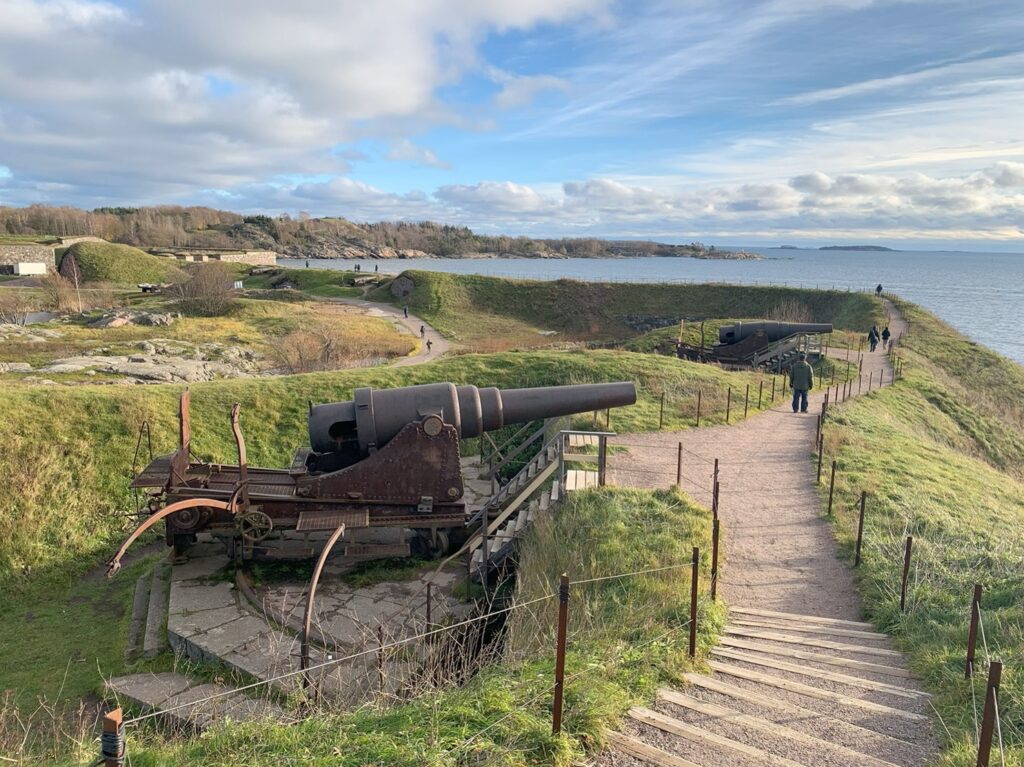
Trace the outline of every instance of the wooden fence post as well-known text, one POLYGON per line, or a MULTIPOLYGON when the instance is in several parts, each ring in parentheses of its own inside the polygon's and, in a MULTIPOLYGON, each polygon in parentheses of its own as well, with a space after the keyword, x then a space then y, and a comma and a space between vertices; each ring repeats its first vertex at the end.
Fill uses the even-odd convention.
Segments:
POLYGON ((823 433, 818 441, 817 475, 816 480, 817 484, 820 484, 821 479, 823 452, 823 433))
POLYGON ((676 486, 681 488, 682 470, 682 463, 683 445, 681 441, 679 441, 677 449, 677 463, 676 482, 676 486))
POLYGON ((712 601, 716 601, 718 565, 718 554, 720 530, 720 521, 717 517, 713 519, 712 540, 712 553, 711 574, 710 595, 712 601))
POLYGON ((855 567, 859 566, 861 562, 861 557, 866 501, 866 491, 862 491, 860 501, 859 517, 855 553, 855 567))
POLYGON ((982 593, 982 586, 979 584, 975 584, 971 605, 971 612, 965 664, 965 678, 969 679, 973 676, 974 672, 976 643, 978 630, 978 624, 980 617, 980 604, 982 593))
POLYGON ((714 484, 712 495, 712 506, 713 518, 717 520, 719 511, 720 485, 717 479, 714 484))
POLYGON ((552 735, 560 734, 561 729, 564 689, 564 678, 567 626, 568 609, 570 594, 570 582, 567 574, 563 573, 560 577, 558 594, 559 598, 559 608, 556 644, 556 656, 555 679, 552 724, 552 735))
POLYGON ((714 488, 718 483, 719 475, 719 459, 715 457, 714 461, 713 478, 712 491, 714 488))
POLYGON ((692 560, 690 607, 689 646, 689 658, 695 658, 696 650, 697 620, 697 599, 699 567, 699 547, 693 547, 692 560))
POLYGON ((750 385, 749 382, 746 386, 744 405, 744 419, 746 419, 748 415, 749 402, 750 394, 750 385))
POLYGON ((759 382, 758 399, 758 409, 760 410, 762 407, 762 401, 763 395, 764 383, 763 379, 759 382))
POLYGON ((702 391, 699 387, 697 396, 696 419, 695 427, 699 429, 700 423, 701 414, 702 396, 702 391))
POLYGON ((1002 664, 998 661, 991 661, 989 668, 982 722, 980 729, 976 767, 989 767, 989 763, 992 743, 992 737, 995 724, 998 694, 1001 678, 1002 664))
POLYGON ((828 503, 828 515, 831 517, 833 509, 833 501, 837 461, 833 460, 831 463, 831 469, 829 490, 828 503))
POLYGON ((776 392, 777 376, 773 375, 772 379, 771 402, 774 403, 776 399, 776 392))
POLYGON ((664 421, 665 399, 665 393, 662 391, 660 403, 659 424, 659 431, 663 428, 664 421))
POLYGON ((727 397, 726 420, 726 424, 729 424, 730 419, 731 403, 731 385, 727 390, 727 397))
POLYGON ((905 612, 907 586, 911 561, 913 537, 907 535, 905 547, 901 589, 900 608, 901 612, 905 612))
POLYGON ((126 740, 122 709, 119 707, 104 716, 101 738, 101 760, 104 767, 123 767, 126 754, 126 740))

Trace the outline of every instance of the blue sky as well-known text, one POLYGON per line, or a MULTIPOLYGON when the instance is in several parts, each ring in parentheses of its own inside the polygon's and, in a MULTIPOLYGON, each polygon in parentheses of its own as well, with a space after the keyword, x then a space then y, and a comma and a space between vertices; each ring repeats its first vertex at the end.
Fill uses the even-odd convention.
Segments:
POLYGON ((0 204, 205 204, 245 211, 345 216, 357 220, 430 218, 508 234, 616 236, 754 244, 872 242, 909 247, 945 245, 1024 251, 1024 16, 1013 1, 729 0, 631 3, 593 0, 384 0, 372 4, 333 0, 142 1, 118 4, 104 0, 0 0, 0 169, 0 204))

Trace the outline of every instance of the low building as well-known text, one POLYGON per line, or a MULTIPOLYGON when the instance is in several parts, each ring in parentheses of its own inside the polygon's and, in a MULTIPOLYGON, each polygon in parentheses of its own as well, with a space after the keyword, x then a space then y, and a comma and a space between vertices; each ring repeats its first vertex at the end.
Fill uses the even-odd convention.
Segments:
POLYGON ((16 267, 21 264, 43 264, 43 274, 48 267, 55 266, 54 245, 38 244, 5 244, 0 241, 0 273, 12 274, 16 273, 16 267))
POLYGON ((205 248, 165 248, 150 248, 146 251, 156 256, 173 258, 179 261, 190 262, 202 262, 219 261, 227 263, 243 263, 255 266, 276 266, 277 253, 272 251, 240 250, 205 248))
POLYGON ((20 262, 13 265, 13 274, 21 276, 37 276, 46 275, 49 268, 46 263, 38 262, 20 262))

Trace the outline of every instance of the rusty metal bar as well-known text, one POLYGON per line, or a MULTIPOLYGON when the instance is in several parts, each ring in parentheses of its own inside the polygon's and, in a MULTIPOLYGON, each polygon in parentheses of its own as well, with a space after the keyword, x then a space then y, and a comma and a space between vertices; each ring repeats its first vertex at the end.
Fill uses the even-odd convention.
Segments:
POLYGON ((861 556, 863 536, 866 502, 866 491, 862 491, 860 501, 858 528, 855 550, 855 567, 859 566, 861 562, 861 556))
POLYGON ((976 644, 978 631, 978 625, 980 618, 980 604, 982 593, 982 586, 979 584, 975 584, 971 605, 971 613, 966 655, 965 664, 965 678, 970 679, 974 673, 976 644))
POLYGON ((718 483, 719 477, 719 459, 716 457, 714 460, 714 462, 712 490, 713 492, 715 487, 718 483))
POLYGON ((730 420, 731 404, 731 385, 727 391, 727 397, 726 420, 726 424, 728 424, 730 420))
POLYGON ((122 709, 118 707, 104 716, 102 728, 100 763, 105 767, 124 767, 126 754, 126 743, 122 709))
POLYGON ((990 661, 982 721, 980 731, 976 767, 989 767, 993 732, 995 724, 997 702, 1001 678, 1002 664, 998 661, 990 661))
POLYGON ((695 658, 696 650, 697 620, 697 600, 699 565, 699 547, 693 547, 692 560, 690 602, 689 648, 688 649, 690 659, 695 658))
POLYGON ((249 508, 247 456, 245 442, 239 424, 240 403, 234 403, 231 410, 231 428, 235 440, 238 458, 239 486, 239 495, 241 502, 241 509, 242 513, 248 512, 249 508))
POLYGON ((702 391, 699 387, 697 397, 696 422, 695 426, 699 429, 700 423, 701 413, 702 395, 702 391))
POLYGON ((712 538, 712 552, 711 575, 710 594, 712 602, 716 600, 718 567, 718 557, 720 530, 720 519, 713 519, 712 538))
POLYGON ((833 502, 835 482, 837 463, 836 459, 831 462, 831 467, 828 502, 828 515, 831 516, 833 509, 833 502))
POLYGON ((182 391, 179 402, 179 450, 188 451, 190 444, 191 437, 190 414, 190 393, 188 387, 182 391))
POLYGON ((606 486, 607 452, 607 435, 599 435, 598 440, 598 445, 599 449, 598 456, 598 485, 602 487, 606 486))
POLYGON ((559 600, 558 625, 556 643, 555 678, 552 723, 552 735, 560 734, 562 721, 564 690, 565 660, 568 610, 570 594, 570 583, 567 573, 560 575, 558 596, 559 600))
POLYGON ((746 419, 748 415, 749 402, 750 394, 750 385, 749 382, 746 386, 744 404, 744 419, 746 419))
POLYGON ((758 409, 760 410, 762 407, 763 391, 764 387, 764 383, 763 379, 759 381, 758 400, 758 409))
MULTIPOLYGON (((307 594, 300 648, 300 669, 304 672, 310 667, 309 651, 316 592, 319 580, 327 560, 334 546, 343 535, 345 530, 345 524, 338 526, 327 541, 321 552, 312 574, 307 594)), ((303 673, 303 687, 308 690, 312 685, 312 680, 307 673, 303 673)))
POLYGON ((905 547, 901 589, 900 608, 901 612, 905 612, 906 597, 908 580, 912 554, 913 536, 907 536, 905 547))
POLYGON ((677 487, 681 487, 682 471, 683 442, 679 441, 677 449, 677 460, 676 483, 677 487))

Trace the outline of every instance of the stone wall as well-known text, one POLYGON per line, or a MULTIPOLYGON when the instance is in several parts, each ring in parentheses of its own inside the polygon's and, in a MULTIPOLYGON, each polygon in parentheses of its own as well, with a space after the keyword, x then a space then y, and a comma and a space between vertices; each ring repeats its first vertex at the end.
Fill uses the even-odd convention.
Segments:
POLYGON ((48 245, 28 244, 8 245, 0 243, 0 265, 12 266, 18 263, 41 263, 51 266, 55 266, 54 253, 54 248, 48 245))
POLYGON ((245 251, 247 252, 231 253, 211 254, 211 260, 217 260, 234 263, 243 263, 251 265, 268 266, 276 265, 277 254, 272 251, 245 251))
POLYGON ((63 237, 59 238, 60 247, 68 247, 79 242, 108 242, 100 237, 83 235, 84 236, 77 236, 63 237))

